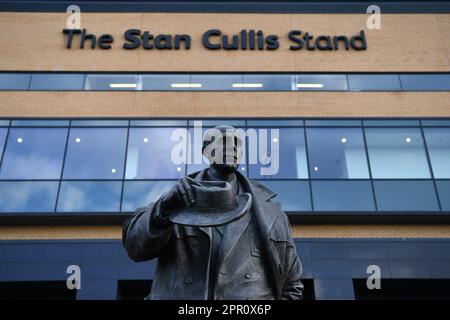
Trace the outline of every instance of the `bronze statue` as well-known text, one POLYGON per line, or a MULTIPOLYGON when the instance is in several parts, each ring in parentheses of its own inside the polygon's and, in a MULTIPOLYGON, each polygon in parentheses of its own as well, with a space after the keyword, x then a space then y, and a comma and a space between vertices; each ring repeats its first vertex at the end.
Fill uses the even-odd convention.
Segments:
POLYGON ((258 182, 249 180, 237 170, 242 156, 242 140, 233 127, 227 126, 219 126, 206 132, 203 141, 203 153, 209 160, 211 164, 209 168, 181 178, 177 184, 157 201, 137 210, 135 214, 123 224, 123 243, 131 259, 135 261, 143 261, 158 258, 158 262, 149 299, 189 299, 204 300, 259 299, 263 300, 276 299, 302 299, 303 286, 300 279, 302 271, 301 263, 296 251, 287 216, 281 209, 280 203, 270 201, 276 194, 258 182), (211 153, 205 152, 212 149, 216 151, 211 153))

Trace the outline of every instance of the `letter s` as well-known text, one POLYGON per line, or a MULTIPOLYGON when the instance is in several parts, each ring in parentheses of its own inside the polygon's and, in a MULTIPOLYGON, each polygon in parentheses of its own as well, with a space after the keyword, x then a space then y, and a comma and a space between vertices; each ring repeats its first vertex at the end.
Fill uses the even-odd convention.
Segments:
POLYGON ((124 43, 123 46, 124 49, 134 49, 140 46, 140 40, 138 37, 140 36, 141 32, 139 29, 128 29, 124 34, 124 39, 130 43, 124 43))

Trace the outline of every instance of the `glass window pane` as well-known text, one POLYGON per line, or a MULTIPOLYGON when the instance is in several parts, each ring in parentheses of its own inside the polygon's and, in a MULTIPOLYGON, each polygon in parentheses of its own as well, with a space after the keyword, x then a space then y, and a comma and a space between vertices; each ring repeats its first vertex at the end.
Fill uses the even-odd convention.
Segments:
POLYGON ((132 212, 139 208, 147 205, 158 200, 161 195, 169 190, 177 181, 173 180, 174 181, 126 181, 124 187, 124 191, 122 207, 122 212, 132 212))
POLYGON ((131 120, 130 122, 130 126, 135 127, 182 127, 187 125, 187 120, 131 120))
POLYGON ((71 126, 74 127, 123 127, 127 127, 128 125, 128 120, 72 120, 71 122, 71 126))
POLYGON ((127 154, 126 175, 126 179, 175 179, 180 178, 185 175, 185 170, 187 150, 187 133, 186 128, 131 128, 129 134, 129 141, 127 154))
POLYGON ((198 119, 196 120, 189 120, 188 125, 191 126, 200 126, 200 125, 204 127, 213 127, 221 125, 227 125, 237 127, 244 127, 245 125, 245 120, 233 119, 222 119, 208 120, 198 119))
POLYGON ((2 73, 4 74, 0 74, 0 90, 28 90, 31 78, 31 74, 19 73, 2 73))
POLYGON ((348 74, 349 87, 350 91, 397 91, 401 90, 400 79, 398 74, 379 74, 381 75, 373 74, 348 74))
POLYGON ((154 74, 152 75, 142 75, 142 90, 153 91, 175 91, 179 90, 183 91, 190 90, 190 74, 154 74))
POLYGON ((83 90, 84 78, 84 74, 33 74, 31 79, 30 90, 83 90))
POLYGON ((437 180, 436 183, 437 188, 441 205, 443 211, 450 211, 450 181, 441 181, 437 180))
POLYGON ((250 178, 265 179, 283 179, 287 178, 308 179, 305 145, 304 128, 280 128, 278 136, 276 138, 276 129, 257 128, 252 131, 247 130, 248 148, 248 158, 250 178), (266 139, 263 138, 263 130, 266 130, 266 139), (262 168, 269 171, 264 172, 262 168))
POLYGON ((5 128, 0 128, 0 160, 1 162, 2 153, 3 155, 3 150, 6 139, 7 131, 9 129, 5 128))
POLYGON ((249 74, 244 74, 244 90, 251 91, 257 90, 268 91, 288 91, 295 90, 295 75, 277 75, 273 74, 269 75, 249 74))
POLYGON ((206 90, 229 91, 240 91, 244 89, 238 86, 232 86, 235 84, 243 83, 243 74, 192 74, 191 77, 191 84, 201 84, 201 87, 195 86, 190 89, 199 91, 206 90))
POLYGON ((379 211, 438 211, 439 208, 435 191, 434 186, 432 181, 413 181, 374 181, 374 186, 377 204, 379 211))
POLYGON ((445 126, 450 127, 450 120, 421 120, 422 125, 425 126, 432 126, 430 127, 437 126, 445 126))
POLYGON ((33 212, 54 212, 58 186, 59 182, 43 182, 39 181, 23 182, 25 181, 17 182, 4 182, 0 182, 0 212, 20 212, 24 213, 33 212))
POLYGON ((424 133, 427 145, 431 163, 433 172, 435 178, 439 178, 443 179, 450 178, 450 128, 424 128, 424 133))
POLYGON ((374 202, 371 185, 370 181, 311 181, 312 192, 314 207, 314 211, 374 211, 375 207, 374 202))
POLYGON ((420 91, 428 91, 441 90, 446 91, 450 90, 450 74, 401 74, 400 77, 403 90, 420 91))
POLYGON ((59 179, 61 172, 68 129, 62 128, 11 128, 8 138, 0 172, 0 179, 59 179))
POLYGON ((66 179, 122 179, 124 166, 126 137, 127 129, 123 128, 71 128, 70 133, 63 177, 66 179))
POLYGON ((336 127, 340 126, 351 127, 357 127, 362 126, 362 124, 361 120, 306 120, 305 122, 305 126, 327 127, 336 127))
POLYGON ((417 126, 415 127, 420 126, 420 124, 419 120, 363 120, 363 122, 364 126, 369 127, 384 127, 388 126, 392 127, 417 126))
POLYGON ((311 179, 368 179, 369 175, 363 135, 361 128, 307 128, 307 136, 309 159, 309 171, 311 179))
POLYGON ((277 195, 274 200, 281 203, 283 211, 288 212, 311 211, 311 199, 310 194, 309 185, 308 181, 280 181, 266 180, 264 181, 258 181, 262 184, 266 186, 273 191, 277 193, 277 195))
POLYGON ((63 181, 61 184, 57 208, 57 212, 119 212, 120 208, 120 202, 122 182, 108 181, 97 182, 85 181, 63 181))
POLYGON ((12 126, 36 127, 65 127, 69 126, 70 121, 68 120, 12 120, 11 125, 12 126))
POLYGON ((304 126, 304 121, 302 120, 248 120, 247 123, 248 126, 255 127, 261 126, 264 127, 300 127, 304 126))
POLYGON ((3 127, 9 126, 10 122, 10 120, 0 120, 0 126, 5 126, 3 127))
POLYGON ((138 89, 138 79, 137 75, 108 74, 87 74, 86 77, 85 86, 85 90, 98 90, 109 91, 113 90, 118 91, 133 91, 138 89))
POLYGON ((430 178, 430 173, 421 132, 419 128, 366 128, 366 138, 373 179, 394 178, 430 178))
POLYGON ((304 75, 296 75, 296 89, 303 91, 344 91, 348 90, 347 78, 346 75, 334 75, 330 74, 326 75, 302 74, 304 75))

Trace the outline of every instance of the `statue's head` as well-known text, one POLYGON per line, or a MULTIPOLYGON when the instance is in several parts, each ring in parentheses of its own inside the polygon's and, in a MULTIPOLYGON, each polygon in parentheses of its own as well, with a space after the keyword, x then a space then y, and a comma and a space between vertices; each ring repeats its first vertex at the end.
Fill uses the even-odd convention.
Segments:
POLYGON ((209 129, 204 133, 202 151, 204 156, 209 160, 211 166, 215 168, 218 171, 226 174, 231 173, 237 169, 242 159, 243 153, 242 140, 242 136, 240 135, 238 130, 231 126, 225 125, 221 125, 209 129))

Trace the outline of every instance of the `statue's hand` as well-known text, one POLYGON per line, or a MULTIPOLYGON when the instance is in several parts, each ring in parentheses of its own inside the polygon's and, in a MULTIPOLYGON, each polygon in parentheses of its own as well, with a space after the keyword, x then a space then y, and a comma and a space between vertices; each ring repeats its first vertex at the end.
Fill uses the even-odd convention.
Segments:
POLYGON ((185 206, 190 206, 195 203, 195 198, 190 185, 192 179, 188 177, 183 177, 165 194, 163 196, 161 200, 160 207, 161 213, 163 216, 167 215, 170 211, 175 210, 181 208, 185 206))

